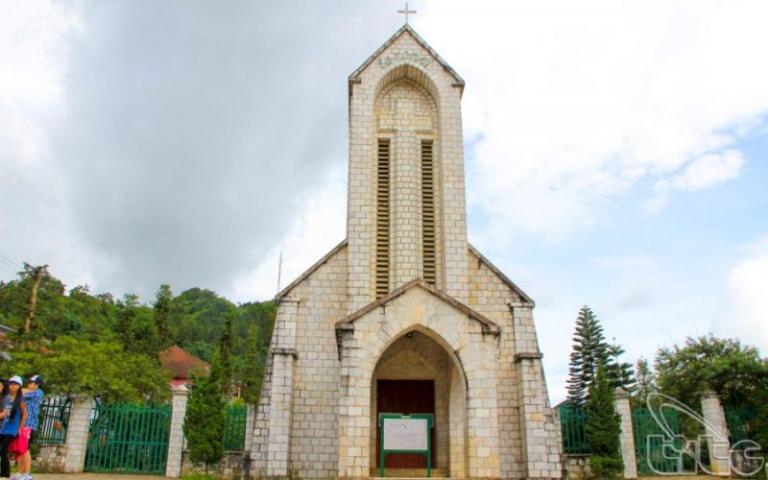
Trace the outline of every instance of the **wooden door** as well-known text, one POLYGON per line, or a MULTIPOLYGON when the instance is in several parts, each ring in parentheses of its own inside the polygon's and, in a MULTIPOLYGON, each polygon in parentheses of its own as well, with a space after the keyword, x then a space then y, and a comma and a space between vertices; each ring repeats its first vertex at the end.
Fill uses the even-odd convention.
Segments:
MULTIPOLYGON (((376 461, 377 467, 379 467, 379 450, 381 446, 381 433, 378 418, 378 413, 395 413, 408 414, 425 413, 434 415, 435 411, 434 392, 434 380, 377 380, 377 419, 376 440, 377 444, 376 461)), ((385 468, 426 468, 426 460, 423 455, 409 454, 388 454, 385 460, 385 468)), ((432 443, 432 468, 437 467, 436 460, 436 444, 435 427, 433 426, 430 432, 432 443)))

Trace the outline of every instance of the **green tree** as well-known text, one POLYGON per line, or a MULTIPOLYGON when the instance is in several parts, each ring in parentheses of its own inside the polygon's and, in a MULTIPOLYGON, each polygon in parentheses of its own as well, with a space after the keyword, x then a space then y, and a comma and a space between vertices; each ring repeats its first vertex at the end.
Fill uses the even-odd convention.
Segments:
POLYGON ((57 299, 64 294, 65 288, 62 282, 51 275, 47 269, 42 270, 42 274, 36 295, 35 313, 29 334, 23 335, 24 324, 30 308, 29 302, 35 281, 36 268, 24 262, 24 269, 18 273, 18 279, 6 283, 0 282, 0 316, 5 324, 13 328, 17 332, 13 337, 27 341, 36 341, 46 336, 50 330, 58 333, 61 329, 57 322, 61 317, 60 304, 57 299))
POLYGON ((633 399, 638 402, 640 402, 644 405, 650 393, 656 390, 656 385, 655 376, 649 365, 648 361, 645 358, 641 357, 636 361, 636 386, 633 399))
POLYGON ((620 387, 630 393, 634 391, 635 385, 635 379, 633 369, 631 364, 627 362, 623 362, 620 357, 626 352, 622 347, 614 342, 607 346, 606 371, 606 375, 614 388, 620 387))
POLYGON ((602 327, 590 308, 585 305, 580 310, 577 318, 570 361, 569 377, 567 381, 568 397, 571 402, 578 405, 583 404, 589 388, 593 384, 597 371, 598 365, 607 358, 608 346, 605 340, 602 327))
POLYGON ((3 363, 0 370, 4 376, 40 374, 46 379, 46 391, 62 394, 86 394, 99 397, 106 402, 122 401, 127 402, 137 402, 145 399, 162 400, 169 396, 169 375, 160 368, 156 359, 142 354, 127 352, 117 342, 97 342, 65 336, 60 336, 43 351, 37 350, 11 351, 11 360, 3 363))
POLYGON ((671 396, 694 408, 698 407, 702 394, 710 389, 717 393, 723 405, 746 406, 758 406, 768 390, 768 364, 754 347, 742 345, 738 339, 722 339, 710 335, 697 338, 688 337, 683 345, 660 349, 655 360, 656 379, 661 392, 671 396))
POLYGON ((161 350, 167 348, 173 344, 173 340, 171 332, 171 325, 173 321, 172 317, 174 313, 173 298, 171 287, 167 284, 163 284, 159 288, 156 294, 155 302, 153 307, 155 327, 158 337, 159 347, 161 350))
POLYGON ((620 445, 621 419, 616 411, 615 404, 614 388, 606 374, 606 367, 602 362, 597 369, 595 380, 589 387, 589 394, 585 406, 586 414, 585 431, 591 454, 590 465, 594 474, 599 478, 616 478, 623 470, 623 463, 620 453, 620 445))
POLYGON ((244 365, 242 373, 242 394, 245 401, 250 404, 256 404, 259 402, 261 389, 265 370, 265 354, 263 345, 260 341, 259 324, 253 323, 248 330, 246 351, 244 359, 244 365))
POLYGON ((219 357, 215 353, 211 368, 210 374, 206 377, 196 379, 189 397, 183 430, 188 442, 190 460, 196 465, 204 464, 207 472, 209 465, 218 462, 224 457, 223 439, 225 430, 225 403, 222 395, 221 376, 221 365, 219 357))
POLYGON ((226 315, 224 325, 219 339, 217 353, 220 366, 222 394, 227 398, 232 394, 234 379, 233 337, 233 321, 237 314, 236 309, 231 309, 226 315))
POLYGON ((151 309, 140 304, 137 296, 133 294, 126 294, 121 302, 117 302, 117 317, 116 334, 127 351, 145 354, 156 358, 162 344, 159 339, 155 323, 154 315, 151 309))

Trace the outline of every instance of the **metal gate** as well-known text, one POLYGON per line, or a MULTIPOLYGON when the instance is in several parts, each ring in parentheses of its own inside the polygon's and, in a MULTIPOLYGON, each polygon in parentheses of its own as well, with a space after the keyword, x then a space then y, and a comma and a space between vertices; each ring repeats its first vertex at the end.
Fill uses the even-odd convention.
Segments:
POLYGON ((85 470, 89 472, 164 474, 166 467, 171 415, 170 405, 142 405, 120 404, 106 405, 98 404, 94 409, 90 425, 86 455, 85 470))
MULTIPOLYGON (((664 473, 678 473, 682 471, 679 456, 670 455, 669 445, 673 443, 679 447, 679 437, 669 438, 658 424, 647 408, 632 409, 632 418, 637 466, 640 475, 652 475, 664 473)), ((672 409, 660 409, 667 424, 675 435, 679 435, 681 431, 677 411, 672 409)))

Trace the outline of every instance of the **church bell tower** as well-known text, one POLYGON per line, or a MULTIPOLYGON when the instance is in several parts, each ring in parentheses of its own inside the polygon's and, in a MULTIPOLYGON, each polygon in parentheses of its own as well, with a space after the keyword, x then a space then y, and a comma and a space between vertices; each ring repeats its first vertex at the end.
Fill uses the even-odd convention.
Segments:
POLYGON ((419 279, 460 300, 466 300, 467 277, 466 254, 467 242, 461 114, 460 102, 465 82, 407 23, 349 77, 349 179, 347 236, 349 244, 349 311, 354 311, 409 281, 419 279))

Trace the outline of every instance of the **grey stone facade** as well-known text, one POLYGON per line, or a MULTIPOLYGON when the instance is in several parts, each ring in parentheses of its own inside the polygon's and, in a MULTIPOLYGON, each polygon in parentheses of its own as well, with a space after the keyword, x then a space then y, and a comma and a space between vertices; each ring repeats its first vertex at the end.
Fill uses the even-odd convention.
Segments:
POLYGON ((318 478, 368 478, 375 467, 376 383, 378 379, 432 379, 435 385, 437 469, 454 478, 561 478, 560 426, 550 407, 533 317, 533 301, 467 242, 461 104, 464 82, 408 25, 403 27, 350 76, 349 173, 347 238, 278 295, 278 311, 263 390, 252 427, 251 476, 318 478), (376 145, 384 137, 392 144, 389 264, 389 294, 378 298, 375 288, 376 251, 376 145), (436 281, 429 284, 424 281, 420 142, 426 139, 434 144, 436 281))

